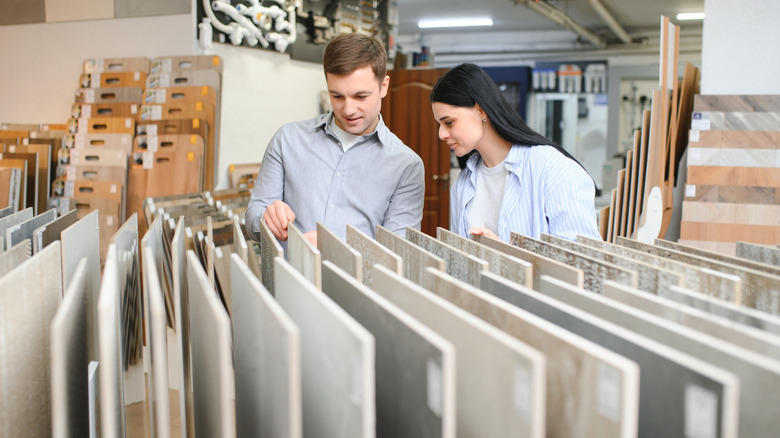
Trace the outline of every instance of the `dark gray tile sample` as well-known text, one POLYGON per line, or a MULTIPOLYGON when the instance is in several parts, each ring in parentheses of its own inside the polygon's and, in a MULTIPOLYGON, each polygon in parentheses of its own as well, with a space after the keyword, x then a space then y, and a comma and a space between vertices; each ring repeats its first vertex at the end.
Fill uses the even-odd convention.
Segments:
POLYGON ((740 383, 739 398, 739 436, 759 436, 769 430, 776 430, 780 425, 780 416, 776 416, 776 408, 780 403, 780 362, 686 327, 595 294, 589 294, 550 282, 544 283, 541 292, 617 324, 691 355, 733 374, 738 378, 740 383))
POLYGON ((457 249, 419 231, 407 227, 406 236, 408 240, 440 258, 445 260, 447 273, 471 285, 478 285, 481 272, 490 268, 487 262, 457 249))
POLYGON ((260 220, 260 235, 261 259, 260 266, 262 274, 262 284, 271 294, 275 296, 274 263, 274 257, 280 257, 284 258, 284 251, 274 235, 268 227, 264 220, 260 220))
POLYGON ((544 353, 547 360, 546 436, 563 436, 636 437, 639 405, 639 368, 636 363, 590 341, 509 303, 440 272, 429 271, 436 286, 430 288, 434 293, 544 353))
POLYGON ((489 270, 494 273, 521 284, 527 287, 532 287, 533 281, 533 265, 529 262, 512 256, 469 239, 462 237, 443 228, 439 227, 437 230, 437 239, 459 250, 485 261, 489 264, 489 270))
POLYGON ((307 278, 319 289, 321 289, 321 253, 304 235, 292 222, 288 222, 287 258, 290 264, 307 278))
POLYGON ((194 429, 201 435, 231 438, 236 436, 235 397, 235 375, 233 370, 231 324, 227 312, 210 283, 196 255, 192 250, 188 250, 186 257, 189 300, 191 321, 198 321, 190 325, 194 403, 194 429))
POLYGON ((454 345, 456 354, 456 388, 457 430, 459 435, 487 437, 526 436, 545 436, 545 376, 546 360, 542 354, 475 316, 459 308, 409 280, 378 265, 373 289, 383 297, 438 333, 454 345))
POLYGON ((446 410, 434 400, 455 400, 455 352, 452 344, 423 324, 330 262, 323 261, 323 291, 375 337, 376 359, 376 425, 377 437, 425 436, 430 437, 455 437, 455 411, 453 402, 446 410), (429 394, 429 390, 436 389, 446 393, 429 394))
POLYGON ((321 224, 317 222, 317 247, 321 253, 322 261, 330 261, 342 269, 350 275, 354 276, 359 281, 363 282, 362 275, 363 271, 361 254, 357 251, 349 246, 345 241, 341 239, 334 233, 321 224))
POLYGON ((34 217, 11 227, 6 230, 5 242, 7 248, 11 248, 18 243, 26 239, 32 240, 34 230, 55 220, 56 216, 56 209, 51 209, 34 217))
POLYGON ((5 250, 11 247, 5 242, 7 231, 8 229, 16 225, 33 218, 33 209, 30 207, 12 214, 8 216, 0 218, 0 237, 2 237, 4 245, 2 249, 5 250))
POLYGON ((712 260, 720 262, 734 265, 774 275, 780 275, 780 267, 772 264, 757 261, 737 256, 731 256, 703 249, 688 245, 661 239, 656 239, 654 243, 658 246, 664 248, 674 250, 712 260))
POLYGON ((115 12, 115 18, 140 17, 162 15, 185 14, 190 12, 191 3, 186 0, 115 0, 114 4, 115 12))
POLYGON ((60 245, 53 245, 39 255, 27 260, 0 279, 0 330, 3 340, 0 344, 0 395, 3 407, 0 411, 0 428, 3 436, 18 437, 51 436, 52 430, 50 326, 62 298, 60 245))
MULTIPOLYGON (((581 309, 574 307, 532 290, 525 288, 489 273, 484 273, 481 288, 487 292, 636 362, 640 367, 639 417, 638 424, 639 437, 684 436, 686 431, 686 419, 692 414, 686 405, 686 393, 690 387, 696 393, 706 394, 705 400, 717 402, 714 407, 709 402, 703 414, 707 428, 716 427, 717 436, 736 436, 736 419, 725 415, 736 413, 739 382, 735 376, 687 354, 595 316, 581 309)), ((543 276, 542 284, 549 277, 543 276)), ((565 284, 553 278, 554 282, 565 284)))
POLYGON ((634 287, 638 286, 638 281, 636 272, 580 254, 546 242, 516 233, 511 233, 510 244, 529 250, 582 270, 584 274, 584 288, 593 292, 602 293, 604 280, 609 279, 634 287))
POLYGON ((190 436, 188 432, 194 423, 194 415, 192 381, 189 299, 186 269, 186 249, 187 231, 183 215, 177 222, 171 245, 171 256, 172 284, 175 319, 175 341, 178 345, 178 352, 172 355, 171 368, 171 378, 178 389, 180 426, 182 438, 190 436))
POLYGON ((445 261, 407 240, 395 234, 389 230, 381 226, 377 226, 376 235, 376 240, 381 244, 400 256, 403 262, 402 273, 404 277, 421 286, 423 282, 425 270, 428 266, 445 272, 446 266, 445 261))
POLYGON ((0 252, 0 278, 31 257, 31 245, 30 240, 26 240, 19 243, 12 248, 4 252, 0 252))
POLYGON ((334 437, 371 437, 375 435, 375 340, 371 334, 281 257, 276 257, 275 264, 276 300, 299 328, 301 344, 302 402, 303 436, 334 437))
POLYGON ((231 254, 231 281, 234 310, 232 315, 233 343, 236 390, 236 413, 237 437, 301 438, 302 433, 301 354, 299 329, 237 254, 231 254))
POLYGON ((33 231, 33 253, 37 253, 54 241, 60 241, 60 233, 78 220, 78 210, 74 209, 51 222, 33 231))
POLYGON ((772 265, 780 268, 780 248, 738 241, 736 244, 736 257, 764 264, 772 265))
POLYGON ((45 0, 34 0, 30 1, 24 0, 8 0, 0 2, 0 25, 16 25, 37 23, 41 23, 45 22, 45 0))
POLYGON ((346 233, 346 243, 361 254, 362 262, 362 282, 370 288, 373 286, 373 272, 375 264, 380 264, 397 273, 402 275, 403 263, 403 259, 398 255, 379 243, 373 238, 363 233, 352 225, 347 224, 346 233))

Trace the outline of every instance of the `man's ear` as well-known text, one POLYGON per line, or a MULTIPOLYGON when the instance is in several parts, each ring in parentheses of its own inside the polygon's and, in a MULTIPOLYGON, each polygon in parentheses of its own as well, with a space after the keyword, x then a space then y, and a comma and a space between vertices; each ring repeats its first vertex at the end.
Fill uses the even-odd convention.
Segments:
POLYGON ((382 81, 380 85, 380 97, 383 98, 386 96, 389 89, 389 85, 390 79, 389 75, 386 75, 382 81))

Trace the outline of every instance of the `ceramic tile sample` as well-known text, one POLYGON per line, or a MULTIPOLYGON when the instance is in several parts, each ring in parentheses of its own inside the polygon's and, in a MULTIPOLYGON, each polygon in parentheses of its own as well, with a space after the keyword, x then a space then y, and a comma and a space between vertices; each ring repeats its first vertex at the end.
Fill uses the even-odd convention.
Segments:
POLYGON ((192 382, 189 298, 186 271, 186 233, 184 223, 184 217, 180 217, 176 226, 171 245, 171 261, 174 305, 175 321, 175 343, 178 348, 176 353, 171 355, 170 365, 171 369, 171 379, 179 390, 178 398, 179 402, 179 413, 181 432, 181 437, 190 437, 194 428, 194 415, 192 382))
POLYGON ((585 276, 584 281, 584 288, 593 292, 599 293, 603 292, 603 280, 610 279, 635 288, 639 284, 636 272, 615 265, 611 263, 600 261, 591 257, 584 256, 577 253, 546 242, 516 233, 511 233, 510 244, 529 250, 582 270, 585 276))
POLYGON ((231 322, 224 307, 210 283, 196 255, 192 250, 188 250, 186 258, 190 313, 191 320, 199 323, 190 325, 194 406, 194 429, 200 435, 225 437, 230 438, 236 436, 235 377, 232 360, 231 322))
POLYGON ((150 348, 148 380, 149 380, 149 397, 151 412, 151 428, 154 436, 163 436, 171 434, 171 421, 168 374, 167 322, 165 304, 152 248, 144 247, 143 252, 144 288, 144 297, 148 302, 149 313, 147 338, 150 348))
POLYGON ((736 244, 736 255, 737 257, 756 262, 780 267, 780 248, 737 241, 736 244))
POLYGON ((408 240, 440 258, 445 260, 447 273, 472 285, 478 284, 481 271, 490 269, 487 262, 457 249, 419 231, 408 228, 406 234, 407 241, 408 240))
POLYGON ((161 1, 149 0, 115 0, 115 18, 138 17, 161 15, 185 14, 190 12, 190 2, 185 0, 165 0, 161 1))
POLYGON ((288 222, 287 258, 290 264, 307 278, 319 289, 321 289, 321 253, 304 235, 292 222, 288 222))
POLYGON ((528 312, 442 273, 432 272, 434 284, 431 290, 439 296, 475 315, 541 352, 547 359, 547 417, 546 428, 547 436, 571 436, 628 437, 637 435, 639 395, 639 368, 636 363, 528 312))
POLYGON ((275 296, 274 263, 274 257, 280 257, 284 258, 284 251, 279 243, 268 227, 264 220, 260 220, 260 234, 261 258, 262 284, 268 289, 271 294, 275 296))
POLYGON ((60 233, 78 220, 78 210, 74 209, 51 222, 33 231, 33 253, 37 253, 54 241, 60 241, 60 233))
POLYGON ((437 230, 437 239, 461 251, 483 260, 489 264, 489 268, 491 272, 528 287, 532 287, 533 279, 533 265, 529 262, 522 260, 453 233, 443 228, 439 227, 437 230))
POLYGON ((353 276, 359 281, 363 281, 362 276, 363 271, 361 254, 351 247, 334 233, 321 224, 317 222, 317 247, 321 251, 322 261, 328 260, 338 266, 346 272, 353 276))
POLYGON ((780 403, 780 361, 775 360, 694 330, 595 294, 587 294, 583 291, 544 282, 541 292, 617 324, 691 355, 722 369, 732 373, 739 378, 740 385, 739 398, 739 436, 752 436, 761 435, 761 431, 774 430, 780 426, 780 417, 774 414, 776 406, 780 403))
POLYGON ((446 266, 445 261, 439 257, 434 255, 409 241, 393 233, 389 230, 377 225, 376 238, 378 242, 400 256, 403 261, 402 273, 404 277, 409 279, 419 285, 423 285, 424 272, 427 267, 431 267, 445 272, 446 266))
POLYGON ((5 252, 0 252, 0 277, 4 276, 14 268, 30 258, 31 256, 31 245, 29 240, 24 241, 17 244, 17 245, 5 252))
POLYGON ((299 328, 301 345, 302 401, 303 436, 334 437, 375 437, 375 341, 371 334, 281 257, 274 259, 275 264, 276 300, 299 328))
POLYGON ((242 437, 297 438, 302 437, 302 409, 300 332, 294 323, 237 254, 231 254, 231 281, 234 309, 232 316, 233 332, 233 344, 236 390, 236 413, 237 435, 242 437))
MULTIPOLYGON (((714 429, 714 433, 706 436, 736 437, 739 382, 735 376, 687 354, 595 316, 581 309, 571 306, 538 292, 516 285, 490 273, 484 273, 481 288, 487 292, 636 362, 640 366, 639 411, 638 430, 641 436, 684 436, 688 422, 695 419, 699 420, 698 424, 708 432, 714 429), (700 393, 707 402, 695 409, 685 402, 700 393)), ((539 282, 542 287, 548 282, 567 284, 543 275, 539 282)))
POLYGON ((0 435, 11 437, 27 437, 50 436, 52 432, 52 419, 50 337, 51 324, 62 298, 60 245, 53 245, 36 257, 28 259, 11 272, 0 278, 0 331, 3 337, 0 347, 0 398, 3 402, 3 407, 0 411, 0 435))
POLYGON ((546 359, 541 353, 476 317, 406 279, 379 266, 375 273, 374 290, 386 299, 442 336, 454 345, 456 353, 456 382, 457 430, 459 435, 487 437, 526 436, 540 437, 545 435, 545 405, 546 359))
POLYGON ((33 218, 33 208, 27 208, 23 210, 2 218, 0 218, 0 235, 3 239, 5 245, 2 249, 6 250, 11 247, 5 242, 7 231, 8 229, 23 222, 33 218))
POLYGON ((36 229, 53 221, 56 216, 56 210, 52 209, 11 227, 6 230, 6 247, 10 248, 23 240, 28 239, 32 240, 33 232, 36 229))
MULTIPOLYGON (((656 239, 655 244, 662 247, 694 255, 721 262, 739 266, 757 271, 779 276, 780 274, 780 266, 746 259, 739 257, 734 257, 710 251, 705 250, 677 242, 673 242, 661 239, 656 239)), ((777 213, 780 214, 780 209, 777 213)), ((778 223, 780 226, 780 219, 778 223)))
POLYGON ((398 255, 379 243, 373 238, 363 233, 353 226, 347 223, 346 230, 346 242, 362 256, 362 282, 370 288, 373 286, 373 270, 375 264, 380 264, 397 273, 402 275, 403 263, 403 259, 398 255))
POLYGON ((35 0, 31 1, 20 1, 4 2, 0 3, 0 25, 13 25, 37 23, 43 23, 45 20, 45 0, 35 0))
POLYGON ((376 359, 376 429, 378 437, 424 436, 433 437, 455 437, 455 353, 453 345, 430 329, 330 262, 326 260, 323 264, 323 292, 366 328, 375 337, 376 359))
POLYGON ((54 22, 79 21, 101 19, 114 19, 114 0, 45 0, 45 14, 46 22, 54 22))

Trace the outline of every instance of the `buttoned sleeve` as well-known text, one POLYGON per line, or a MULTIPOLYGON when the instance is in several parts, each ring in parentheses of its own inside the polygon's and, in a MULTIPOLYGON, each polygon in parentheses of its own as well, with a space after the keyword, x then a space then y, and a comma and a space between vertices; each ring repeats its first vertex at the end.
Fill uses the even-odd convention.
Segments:
POLYGON ((556 164, 547 175, 546 182, 546 190, 545 215, 547 219, 550 234, 563 238, 574 241, 579 234, 596 239, 601 239, 597 226, 594 203, 595 189, 594 183, 586 171, 577 163, 561 154, 556 164))
POLYGON ((420 230, 423 212, 425 189, 425 175, 423 161, 415 154, 410 154, 410 164, 406 167, 390 200, 383 222, 384 227, 401 236, 405 236, 405 227, 411 227, 420 230))
POLYGON ((266 148, 245 215, 245 219, 247 232, 252 239, 259 241, 260 221, 265 211, 266 207, 276 200, 282 200, 284 193, 284 172, 282 148, 283 136, 281 128, 273 137, 266 148))

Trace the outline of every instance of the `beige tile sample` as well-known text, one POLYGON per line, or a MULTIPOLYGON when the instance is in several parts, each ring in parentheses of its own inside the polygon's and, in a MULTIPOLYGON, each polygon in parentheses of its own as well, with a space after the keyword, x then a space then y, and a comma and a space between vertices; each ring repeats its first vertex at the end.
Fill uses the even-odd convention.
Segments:
POLYGON ((87 20, 114 19, 114 0, 45 0, 45 20, 47 23, 56 22, 81 21, 87 20))
POLYGON ((26 240, 19 243, 5 252, 0 252, 0 278, 9 272, 14 268, 30 258, 31 256, 31 245, 30 240, 26 240))
POLYGON ((402 275, 417 284, 422 286, 424 277, 425 270, 428 266, 445 272, 446 266, 445 261, 439 257, 434 255, 420 247, 405 239, 380 226, 377 226, 376 235, 376 240, 381 244, 400 256, 403 260, 402 275))
POLYGON ((445 260, 447 273, 472 285, 478 285, 481 271, 490 269, 487 262, 457 249, 419 231, 407 227, 406 236, 408 240, 429 252, 445 260))
POLYGON ((319 289, 321 289, 321 253, 304 235, 292 222, 288 222, 287 259, 290 264, 308 279, 319 289))
POLYGON ((320 223, 317 223, 317 246, 321 253, 322 257, 322 261, 328 260, 338 266, 346 272, 355 277, 358 281, 362 281, 362 275, 363 271, 361 254, 350 246, 343 240, 330 230, 320 223))

